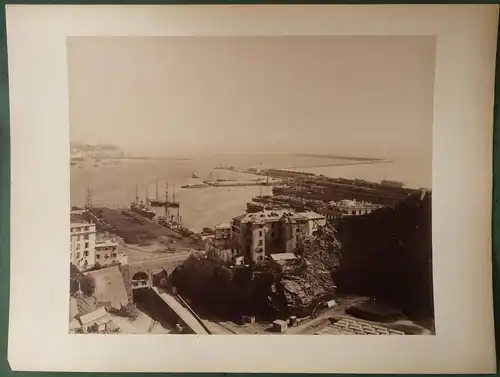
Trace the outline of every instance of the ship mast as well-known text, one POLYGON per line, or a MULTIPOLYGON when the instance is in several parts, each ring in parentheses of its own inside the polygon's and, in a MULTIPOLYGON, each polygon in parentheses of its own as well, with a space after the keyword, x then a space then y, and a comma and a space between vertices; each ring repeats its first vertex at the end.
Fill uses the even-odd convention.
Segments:
POLYGON ((159 199, 158 192, 158 178, 156 181, 156 201, 160 200, 159 199))
POLYGON ((168 214, 169 210, 168 209, 168 181, 165 181, 165 217, 168 221, 168 214))
POLYGON ((135 200, 135 204, 138 205, 139 201, 138 186, 137 184, 136 187, 135 200))
POLYGON ((91 208, 91 204, 92 200, 91 195, 91 189, 89 184, 87 188, 87 193, 85 209, 88 210, 92 209, 91 208))
POLYGON ((173 190, 173 203, 177 203, 177 210, 176 221, 180 226, 180 203, 176 202, 175 195, 175 185, 174 183, 173 190))

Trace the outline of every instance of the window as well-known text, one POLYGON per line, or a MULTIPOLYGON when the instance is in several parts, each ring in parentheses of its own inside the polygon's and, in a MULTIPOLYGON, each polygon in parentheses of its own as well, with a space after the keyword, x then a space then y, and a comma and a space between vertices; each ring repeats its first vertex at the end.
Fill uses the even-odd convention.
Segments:
POLYGON ((77 244, 76 247, 77 250, 81 249, 80 248, 80 244, 77 244))
POLYGON ((89 246, 89 242, 85 242, 85 248, 87 249, 89 246))
POLYGON ((116 253, 112 253, 111 256, 112 258, 116 258, 117 254, 116 253))
POLYGON ((80 235, 77 236, 77 241, 80 241, 80 235))
POLYGON ((261 240, 259 240, 259 244, 257 245, 261 246, 263 243, 263 241, 261 240))
POLYGON ((88 240, 89 239, 89 235, 87 234, 85 235, 84 236, 84 240, 88 240))
POLYGON ((259 231, 259 237, 262 237, 263 233, 262 231, 259 231))
POLYGON ((80 258, 80 253, 78 252, 76 252, 76 257, 77 259, 80 258))
POLYGON ((83 253, 84 256, 87 257, 88 257, 89 253, 88 250, 85 250, 83 253))
POLYGON ((88 226, 84 228, 85 231, 89 231, 89 227, 88 226))
POLYGON ((100 259, 100 254, 96 254, 96 259, 100 259))

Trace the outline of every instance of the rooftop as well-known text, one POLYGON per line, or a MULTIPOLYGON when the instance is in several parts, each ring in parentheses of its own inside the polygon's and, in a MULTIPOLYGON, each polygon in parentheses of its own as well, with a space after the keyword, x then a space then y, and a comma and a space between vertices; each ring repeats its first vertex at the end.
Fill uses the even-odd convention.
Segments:
POLYGON ((285 260, 294 260, 298 258, 292 253, 277 253, 275 254, 270 254, 270 256, 274 261, 285 260))
POLYGON ((232 226, 228 223, 222 223, 217 225, 216 224, 215 229, 230 229, 231 227, 232 226))
POLYGON ((90 226, 94 226, 95 225, 89 222, 82 222, 84 221, 74 222, 72 220, 71 224, 71 228, 84 227, 90 226))
POLYGON ((95 246, 96 248, 101 247, 117 247, 118 245, 118 243, 114 241, 110 240, 101 240, 97 242, 96 242, 95 246))
POLYGON ((288 209, 277 209, 275 210, 264 210, 259 212, 253 213, 248 213, 241 216, 237 218, 243 223, 250 223, 248 222, 257 223, 261 223, 274 222, 278 221, 282 219, 303 219, 303 217, 292 210, 288 209))
POLYGON ((304 212, 300 212, 297 214, 310 220, 326 219, 325 218, 325 216, 324 216, 312 211, 308 211, 304 212))
POLYGON ((84 325, 90 323, 99 319, 103 317, 107 316, 108 313, 104 307, 102 307, 92 312, 80 316, 80 322, 84 325))

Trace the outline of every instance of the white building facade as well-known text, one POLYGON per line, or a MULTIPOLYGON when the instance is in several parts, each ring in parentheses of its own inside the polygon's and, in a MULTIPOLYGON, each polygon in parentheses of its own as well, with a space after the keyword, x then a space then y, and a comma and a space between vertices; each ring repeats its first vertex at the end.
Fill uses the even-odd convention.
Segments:
POLYGON ((70 262, 81 270, 93 267, 96 261, 95 258, 96 230, 95 224, 84 222, 80 222, 76 223, 71 223, 70 232, 71 232, 70 241, 70 262))
POLYGON ((128 264, 128 259, 126 255, 119 251, 119 244, 113 239, 99 239, 96 230, 95 224, 87 222, 76 222, 71 224, 70 249, 70 262, 82 271, 87 270, 97 265, 103 267, 118 264, 128 264))

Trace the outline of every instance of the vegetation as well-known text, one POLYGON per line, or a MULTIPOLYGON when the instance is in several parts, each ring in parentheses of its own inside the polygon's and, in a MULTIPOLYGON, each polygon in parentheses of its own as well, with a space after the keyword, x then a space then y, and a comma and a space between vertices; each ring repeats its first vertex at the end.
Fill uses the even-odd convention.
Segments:
POLYGON ((138 310, 137 309, 133 303, 130 303, 126 305, 122 305, 119 309, 111 307, 108 312, 111 314, 118 316, 125 317, 133 320, 137 318, 139 314, 138 310))
POLYGON ((88 296, 92 296, 93 295, 95 291, 96 285, 94 277, 93 277, 89 275, 85 275, 80 281, 80 288, 84 295, 88 296))

